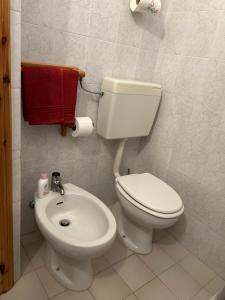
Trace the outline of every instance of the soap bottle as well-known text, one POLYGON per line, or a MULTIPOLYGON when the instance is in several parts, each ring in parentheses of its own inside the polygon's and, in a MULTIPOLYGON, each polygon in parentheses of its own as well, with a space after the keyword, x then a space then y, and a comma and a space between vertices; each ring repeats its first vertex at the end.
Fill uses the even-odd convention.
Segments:
POLYGON ((46 173, 42 173, 41 172, 40 177, 38 181, 37 194, 38 198, 44 198, 49 192, 49 187, 48 174, 46 173))

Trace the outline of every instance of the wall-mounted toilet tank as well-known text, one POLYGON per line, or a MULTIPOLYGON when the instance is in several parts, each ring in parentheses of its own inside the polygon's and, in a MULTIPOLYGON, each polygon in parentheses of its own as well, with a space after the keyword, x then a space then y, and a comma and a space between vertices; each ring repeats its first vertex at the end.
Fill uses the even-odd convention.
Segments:
POLYGON ((100 100, 98 114, 97 133, 107 139, 116 139, 134 137, 148 136, 152 127, 159 105, 161 96, 161 86, 156 84, 145 82, 131 80, 119 79, 109 77, 105 77, 102 86, 102 90, 104 93, 100 100))

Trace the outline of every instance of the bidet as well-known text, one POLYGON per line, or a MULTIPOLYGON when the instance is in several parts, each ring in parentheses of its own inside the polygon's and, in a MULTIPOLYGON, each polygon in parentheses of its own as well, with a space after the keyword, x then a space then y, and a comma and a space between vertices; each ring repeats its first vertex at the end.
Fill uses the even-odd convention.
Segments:
POLYGON ((93 195, 82 189, 72 184, 68 183, 64 185, 65 195, 62 197, 56 192, 51 191, 44 200, 35 197, 35 217, 40 230, 47 241, 46 253, 45 257, 47 267, 51 274, 65 287, 75 290, 85 290, 91 285, 93 277, 91 262, 92 258, 100 256, 110 248, 114 240, 116 233, 116 223, 113 215, 103 202, 93 195), (61 200, 63 198, 63 203, 61 200))

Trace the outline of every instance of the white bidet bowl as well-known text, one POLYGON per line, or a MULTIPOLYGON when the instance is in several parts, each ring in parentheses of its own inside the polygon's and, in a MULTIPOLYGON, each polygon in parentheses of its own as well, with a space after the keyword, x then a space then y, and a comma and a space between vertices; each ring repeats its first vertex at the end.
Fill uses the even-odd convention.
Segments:
POLYGON ((91 264, 91 259, 100 256, 110 248, 114 240, 116 232, 116 223, 113 215, 103 202, 93 195, 82 189, 74 185, 68 183, 64 185, 65 195, 61 196, 57 193, 51 192, 43 199, 35 198, 35 212, 36 220, 40 230, 44 236, 47 242, 46 253, 46 261, 48 269, 59 282, 66 287, 75 290, 83 290, 88 288, 91 284, 93 278, 91 264))

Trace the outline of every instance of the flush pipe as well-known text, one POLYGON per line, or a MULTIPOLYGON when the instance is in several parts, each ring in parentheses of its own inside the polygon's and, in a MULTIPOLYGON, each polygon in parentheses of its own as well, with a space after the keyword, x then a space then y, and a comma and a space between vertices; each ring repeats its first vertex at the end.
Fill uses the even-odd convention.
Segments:
POLYGON ((122 159, 125 146, 127 139, 125 138, 126 139, 121 139, 118 146, 114 161, 113 170, 113 172, 116 179, 118 177, 121 176, 119 172, 122 159))

